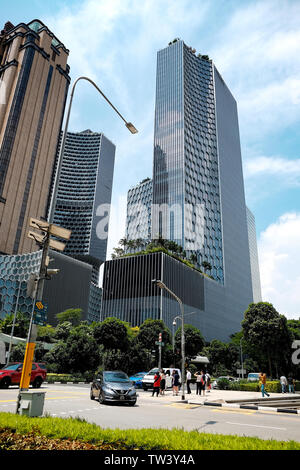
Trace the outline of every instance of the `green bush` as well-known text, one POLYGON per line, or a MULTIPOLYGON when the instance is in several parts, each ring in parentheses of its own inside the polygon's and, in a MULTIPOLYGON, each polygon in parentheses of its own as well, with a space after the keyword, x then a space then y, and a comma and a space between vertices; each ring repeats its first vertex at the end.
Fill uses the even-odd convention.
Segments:
POLYGON ((226 390, 230 389, 230 381, 228 379, 224 378, 217 380, 218 388, 221 390, 226 390))
POLYGON ((46 381, 49 383, 60 382, 64 383, 71 382, 91 382, 94 376, 94 372, 93 372, 88 371, 83 374, 63 374, 47 373, 47 377, 46 381))
MULTIPOLYGON (((239 380, 241 381, 234 382, 230 382, 229 385, 229 389, 231 390, 240 391, 259 392, 261 389, 260 384, 258 381, 254 382, 249 382, 246 380, 239 380)), ((280 381, 267 381, 266 384, 266 391, 272 393, 281 393, 281 386, 280 381)), ((296 381, 295 389, 296 391, 300 391, 300 381, 296 381)))

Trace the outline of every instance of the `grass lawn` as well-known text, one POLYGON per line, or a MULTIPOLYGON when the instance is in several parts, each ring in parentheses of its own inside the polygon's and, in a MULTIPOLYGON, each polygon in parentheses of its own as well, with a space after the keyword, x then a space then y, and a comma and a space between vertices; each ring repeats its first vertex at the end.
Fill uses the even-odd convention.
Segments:
POLYGON ((169 430, 159 429, 122 430, 118 429, 103 429, 98 426, 76 418, 60 418, 44 417, 34 418, 3 412, 0 416, 0 450, 32 449, 67 449, 110 450, 114 449, 125 450, 254 450, 300 450, 300 443, 293 441, 264 440, 257 438, 226 435, 201 433, 195 431, 189 432, 178 429, 169 430))

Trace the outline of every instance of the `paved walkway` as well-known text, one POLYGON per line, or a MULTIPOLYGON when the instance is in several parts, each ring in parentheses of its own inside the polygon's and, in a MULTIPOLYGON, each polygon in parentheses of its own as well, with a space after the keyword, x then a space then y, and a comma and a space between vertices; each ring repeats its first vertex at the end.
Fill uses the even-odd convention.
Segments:
MULTIPOLYGON (((206 391, 204 396, 202 395, 197 395, 193 390, 191 394, 187 394, 185 389, 185 400, 191 404, 202 404, 205 402, 214 402, 225 403, 230 400, 230 401, 234 400, 238 401, 243 400, 253 400, 262 399, 262 394, 260 392, 235 391, 214 389, 209 392, 206 391)), ((145 392, 142 390, 137 390, 137 392, 141 398, 149 400, 157 400, 168 403, 181 402, 182 398, 181 392, 180 390, 178 396, 174 396, 172 391, 167 390, 164 395, 161 395, 152 397, 152 390, 145 392)), ((292 393, 270 393, 270 399, 296 398, 300 398, 299 392, 294 394, 292 393)), ((262 401, 270 400, 266 396, 262 401)))

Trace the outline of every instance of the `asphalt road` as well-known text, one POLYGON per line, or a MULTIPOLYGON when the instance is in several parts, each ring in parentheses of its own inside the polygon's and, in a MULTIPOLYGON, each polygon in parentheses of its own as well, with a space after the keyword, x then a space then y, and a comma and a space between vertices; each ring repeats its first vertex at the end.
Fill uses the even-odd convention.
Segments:
MULTIPOLYGON (((98 401, 89 399, 89 385, 80 385, 44 384, 39 390, 45 392, 44 415, 59 417, 79 417, 105 428, 118 428, 122 429, 135 428, 178 428, 190 431, 195 429, 200 432, 254 436, 264 439, 293 440, 300 442, 300 415, 289 415, 268 411, 259 411, 221 408, 185 404, 180 402, 180 397, 173 397, 171 392, 167 392, 167 397, 152 397, 149 391, 138 390, 139 395, 136 406, 132 407, 124 405, 100 405, 98 401)), ((15 412, 18 387, 12 387, 7 390, 0 390, 0 412, 15 412)))

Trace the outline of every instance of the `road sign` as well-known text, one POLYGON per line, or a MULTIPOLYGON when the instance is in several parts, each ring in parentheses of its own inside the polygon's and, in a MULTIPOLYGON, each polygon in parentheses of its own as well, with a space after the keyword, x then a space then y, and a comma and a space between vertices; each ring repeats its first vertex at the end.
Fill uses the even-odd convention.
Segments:
POLYGON ((44 231, 48 231, 49 227, 49 223, 45 221, 42 221, 38 219, 32 218, 30 218, 30 222, 29 224, 30 226, 38 229, 44 231))
POLYGON ((33 319, 33 323, 39 325, 43 326, 47 321, 47 314, 48 306, 46 303, 39 301, 35 303, 34 314, 33 319))
POLYGON ((65 240, 69 240, 72 232, 69 230, 62 227, 51 224, 49 228, 49 233, 54 236, 65 239, 65 240))
MULTIPOLYGON (((33 231, 29 231, 28 233, 28 237, 31 239, 32 239, 41 244, 45 241, 45 237, 41 234, 37 233, 33 231)), ((49 243, 49 247, 60 251, 63 251, 65 247, 65 243, 63 243, 59 241, 51 239, 50 239, 49 243)))
POLYGON ((246 370, 244 369, 237 369, 236 373, 237 371, 237 374, 244 374, 242 375, 246 374, 246 370))
POLYGON ((160 346, 164 346, 164 342, 158 341, 156 341, 155 344, 159 346, 160 344, 160 346))
POLYGON ((36 228, 43 231, 48 232, 52 235, 68 240, 69 240, 72 232, 69 230, 59 226, 53 224, 49 224, 47 221, 43 221, 35 218, 33 218, 31 216, 29 225, 32 227, 36 228))

